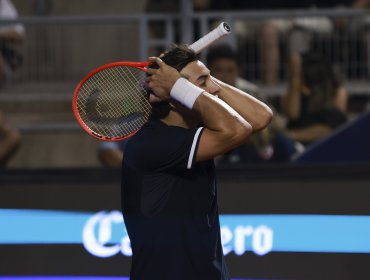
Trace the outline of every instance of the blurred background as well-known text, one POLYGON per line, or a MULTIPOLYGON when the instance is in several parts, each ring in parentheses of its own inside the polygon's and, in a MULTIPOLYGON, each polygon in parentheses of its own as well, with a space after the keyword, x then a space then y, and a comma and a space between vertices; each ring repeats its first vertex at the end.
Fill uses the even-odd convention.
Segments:
POLYGON ((87 277, 128 277, 131 251, 120 213, 120 166, 123 143, 102 143, 83 132, 75 120, 71 108, 73 92, 79 81, 91 70, 103 64, 118 61, 146 61, 148 56, 158 55, 173 43, 191 43, 224 21, 230 24, 232 33, 201 53, 200 58, 217 78, 242 89, 269 104, 276 114, 271 125, 245 145, 225 155, 216 162, 219 176, 222 243, 230 270, 234 279, 366 279, 370 278, 370 156, 370 0, 239 1, 197 0, 73 0, 0 0, 0 259, 0 279, 25 279, 29 277, 44 279, 78 279, 87 277))

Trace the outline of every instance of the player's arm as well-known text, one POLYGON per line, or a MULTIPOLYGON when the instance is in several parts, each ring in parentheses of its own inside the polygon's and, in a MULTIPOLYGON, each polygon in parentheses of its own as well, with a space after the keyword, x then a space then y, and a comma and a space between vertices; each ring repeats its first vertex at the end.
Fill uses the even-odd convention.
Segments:
POLYGON ((196 156, 196 160, 199 161, 210 159, 223 154, 239 146, 247 141, 253 132, 252 125, 248 122, 230 106, 216 97, 204 91, 196 100, 193 107, 193 110, 199 113, 205 128, 200 138, 196 156))
POLYGON ((167 65, 157 57, 155 61, 159 64, 159 69, 149 69, 148 73, 152 75, 147 79, 149 86, 153 91, 157 97, 163 100, 175 99, 185 106, 199 114, 205 128, 200 138, 196 156, 196 161, 201 161, 213 158, 226 152, 246 142, 253 131, 252 126, 232 108, 220 99, 206 92, 202 89, 194 85, 185 79, 180 77, 179 72, 167 65))
POLYGON ((211 77, 213 81, 219 85, 220 89, 217 93, 218 97, 228 104, 234 109, 246 120, 251 124, 254 132, 260 131, 264 128, 271 122, 273 114, 271 109, 267 105, 250 95, 245 92, 223 82, 213 77, 211 77))

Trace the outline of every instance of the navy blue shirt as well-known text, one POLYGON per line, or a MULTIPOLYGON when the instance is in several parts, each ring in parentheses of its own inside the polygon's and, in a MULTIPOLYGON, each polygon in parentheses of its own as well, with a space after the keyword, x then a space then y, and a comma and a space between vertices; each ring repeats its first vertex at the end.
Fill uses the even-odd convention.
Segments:
POLYGON ((199 141, 203 128, 188 129, 167 125, 158 120, 151 120, 135 135, 126 143, 122 172, 122 210, 133 253, 131 272, 131 280, 151 279, 170 280, 205 279, 210 280, 223 280, 230 279, 223 255, 220 236, 220 228, 217 201, 217 191, 213 161, 195 162, 195 157, 199 141))

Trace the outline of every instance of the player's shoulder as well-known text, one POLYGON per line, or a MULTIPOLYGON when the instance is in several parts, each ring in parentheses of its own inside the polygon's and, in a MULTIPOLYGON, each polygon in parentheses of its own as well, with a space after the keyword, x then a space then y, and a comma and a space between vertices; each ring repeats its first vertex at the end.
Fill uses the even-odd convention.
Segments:
POLYGON ((149 153, 154 146, 157 149, 162 149, 169 148, 169 146, 173 145, 186 134, 186 129, 178 127, 173 126, 169 126, 165 124, 159 120, 150 120, 133 136, 130 138, 125 147, 125 153, 131 153, 136 155, 139 153, 149 153))
POLYGON ((156 119, 155 119, 148 121, 142 128, 134 137, 136 138, 134 139, 146 139, 147 137, 151 137, 151 140, 164 140, 168 139, 169 136, 172 136, 186 134, 189 132, 189 129, 177 126, 169 125, 168 125, 160 120, 156 119))
POLYGON ((144 125, 133 137, 131 137, 125 147, 124 156, 125 163, 133 167, 147 169, 150 167, 156 166, 164 162, 170 162, 174 160, 174 157, 179 158, 186 154, 187 156, 190 151, 191 146, 196 130, 197 129, 189 129, 181 127, 167 125, 159 120, 153 120, 144 125))
POLYGON ((148 142, 159 141, 163 141, 167 140, 169 135, 174 134, 175 134, 174 127, 168 126, 159 120, 154 119, 156 120, 150 120, 145 124, 143 126, 134 136, 130 138, 130 141, 131 145, 145 145, 147 141, 148 142))

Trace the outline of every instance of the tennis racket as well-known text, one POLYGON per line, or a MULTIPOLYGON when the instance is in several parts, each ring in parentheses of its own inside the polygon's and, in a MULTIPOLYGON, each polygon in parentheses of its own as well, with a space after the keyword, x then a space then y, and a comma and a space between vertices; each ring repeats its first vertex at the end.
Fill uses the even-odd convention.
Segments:
MULTIPOLYGON (((89 135, 104 141, 119 141, 133 136, 147 121, 151 113, 151 106, 148 99, 148 92, 145 84, 146 68, 151 62, 116 62, 104 65, 94 70, 81 80, 74 92, 72 103, 73 112, 78 123, 89 135)), ((197 54, 218 39, 230 33, 231 29, 227 23, 222 22, 219 26, 198 40, 190 46, 197 54)))

